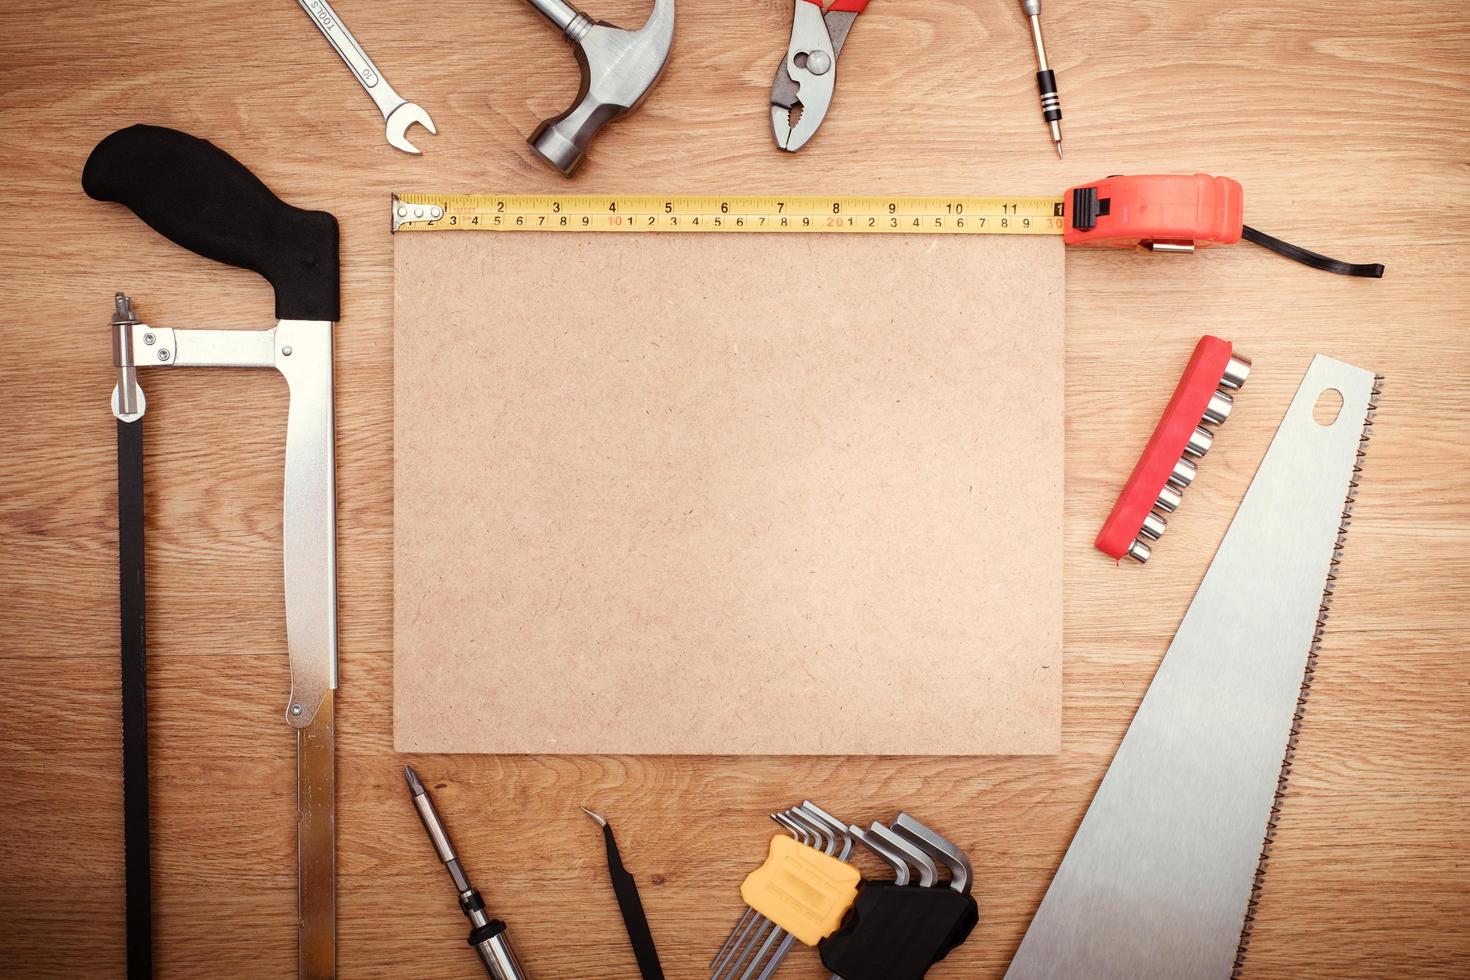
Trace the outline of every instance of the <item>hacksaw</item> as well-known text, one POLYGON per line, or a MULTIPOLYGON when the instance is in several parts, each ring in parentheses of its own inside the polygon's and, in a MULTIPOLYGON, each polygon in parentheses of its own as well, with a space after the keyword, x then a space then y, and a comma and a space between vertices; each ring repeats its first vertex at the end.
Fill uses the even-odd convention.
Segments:
POLYGON ((1312 362, 1010 966, 1007 980, 1054 978, 1221 978, 1239 975, 1313 675, 1381 384, 1381 377, 1319 354, 1312 362), (1331 389, 1341 395, 1341 410, 1328 425, 1313 417, 1320 396, 1331 389))
POLYGON ((143 420, 148 404, 138 381, 139 369, 209 367, 267 368, 279 371, 289 385, 282 534, 286 628, 291 687, 284 720, 297 734, 298 977, 318 979, 335 976, 334 692, 337 687, 337 639, 333 382, 333 323, 339 316, 338 226, 332 215, 293 208, 279 199, 245 167, 212 144, 169 128, 135 126, 112 133, 94 148, 83 173, 83 188, 94 199, 122 203, 163 236, 205 257, 258 272, 275 287, 277 324, 265 330, 176 329, 139 322, 127 295, 117 293, 111 327, 116 384, 111 397, 118 433, 124 764, 125 855, 129 977, 138 980, 151 976, 147 760, 143 510, 143 420))

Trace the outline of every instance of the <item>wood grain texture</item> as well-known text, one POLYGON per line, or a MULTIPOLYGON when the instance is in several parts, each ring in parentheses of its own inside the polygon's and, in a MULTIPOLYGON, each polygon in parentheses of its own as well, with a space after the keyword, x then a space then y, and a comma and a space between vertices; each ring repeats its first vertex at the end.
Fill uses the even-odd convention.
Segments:
MULTIPOLYGON (((1312 353, 1324 351, 1389 377, 1249 960, 1249 976, 1452 976, 1470 952, 1467 848, 1470 526, 1461 390, 1470 371, 1470 122, 1470 7, 1439 3, 1051 0, 1045 17, 1066 112, 1067 161, 1054 160, 1038 115, 1025 25, 1014 2, 873 3, 843 53, 838 98, 818 140, 792 158, 771 149, 764 98, 790 19, 790 3, 684 0, 673 65, 640 114, 605 132, 575 186, 594 191, 1048 193, 1102 174, 1202 170, 1243 180, 1248 221, 1342 259, 1386 262, 1386 279, 1362 283, 1311 272, 1246 245, 1189 259, 1075 252, 1068 257, 1066 640, 1063 753, 1043 759, 397 757, 391 743, 391 250, 384 204, 391 190, 554 191, 568 186, 534 159, 523 137, 576 90, 571 53, 517 0, 342 2, 342 14, 397 88, 432 111, 441 131, 415 160, 387 147, 377 113, 294 3, 70 3, 11 0, 0 13, 0 142, 5 154, 7 322, 0 332, 0 383, 9 411, 0 439, 0 672, 0 972, 20 976, 119 976, 122 969, 122 860, 111 377, 105 328, 113 289, 127 287, 152 323, 262 327, 272 307, 265 282, 172 248, 121 209, 86 200, 78 182, 86 152, 112 128, 146 120, 218 141, 290 202, 335 212, 343 226, 344 312, 337 347, 342 686, 339 696, 339 956, 342 976, 479 976, 451 893, 404 795, 399 766, 409 760, 432 785, 466 861, 538 977, 635 977, 584 802, 613 818, 671 976, 695 977, 738 913, 735 884, 761 855, 768 811, 808 796, 859 820, 910 808, 968 848, 979 871, 983 923, 935 977, 998 977, 1021 935, 1312 353), (1089 545, 1199 333, 1231 337, 1258 367, 1150 566, 1115 568, 1089 545)), ((290 976, 294 959, 294 741, 280 719, 287 686, 279 554, 283 388, 264 372, 156 372, 149 379, 149 579, 157 961, 161 977, 290 976)), ((594 14, 634 24, 637 0, 599 0, 594 14)), ((811 953, 797 953, 780 976, 822 977, 811 953)))

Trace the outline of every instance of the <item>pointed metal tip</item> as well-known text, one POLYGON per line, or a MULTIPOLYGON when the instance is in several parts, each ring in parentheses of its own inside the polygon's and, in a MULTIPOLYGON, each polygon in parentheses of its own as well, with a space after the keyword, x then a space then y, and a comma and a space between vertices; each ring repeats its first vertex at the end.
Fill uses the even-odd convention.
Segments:
POLYGON ((1064 158, 1063 149, 1062 143, 1059 141, 1054 144, 1056 149, 1057 154, 1060 160, 1064 158))
POLYGON ((600 815, 582 805, 580 809, 601 826, 605 828, 607 825, 607 821, 600 815))
POLYGON ((424 795, 426 791, 422 783, 416 773, 411 766, 404 766, 404 775, 412 795, 417 796, 424 795))

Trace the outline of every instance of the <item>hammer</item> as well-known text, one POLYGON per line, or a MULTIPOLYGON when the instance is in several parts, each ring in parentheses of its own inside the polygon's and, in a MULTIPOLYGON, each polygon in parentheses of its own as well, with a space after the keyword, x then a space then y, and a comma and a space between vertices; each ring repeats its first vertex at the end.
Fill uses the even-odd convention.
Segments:
POLYGON ((563 0, 527 0, 531 5, 561 31, 574 50, 582 74, 578 94, 572 106, 556 117, 541 122, 528 141, 538 154, 565 176, 571 176, 585 159, 589 144, 603 126, 634 110, 643 100, 664 71, 671 48, 675 16, 675 0, 655 0, 653 11, 639 30, 625 30, 600 21, 594 21, 563 0))

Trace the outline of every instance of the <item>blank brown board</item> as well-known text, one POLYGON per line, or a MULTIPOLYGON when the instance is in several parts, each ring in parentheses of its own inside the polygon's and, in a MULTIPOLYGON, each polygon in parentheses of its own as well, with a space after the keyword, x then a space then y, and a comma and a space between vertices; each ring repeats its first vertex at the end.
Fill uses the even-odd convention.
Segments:
POLYGON ((444 232, 399 234, 395 239, 394 744, 407 752, 717 754, 1020 754, 1057 752, 1060 732, 1063 367, 1063 251, 1058 239, 786 235, 737 236, 444 232))

